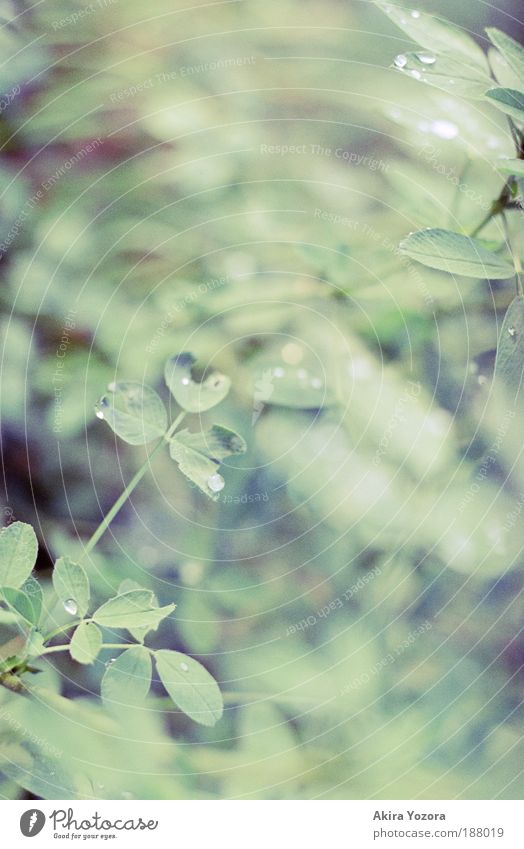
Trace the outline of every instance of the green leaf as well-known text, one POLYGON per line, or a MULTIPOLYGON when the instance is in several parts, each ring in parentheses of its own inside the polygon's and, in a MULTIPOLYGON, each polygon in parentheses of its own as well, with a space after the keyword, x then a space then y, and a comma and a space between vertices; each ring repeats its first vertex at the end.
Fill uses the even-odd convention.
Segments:
POLYGON ((158 608, 153 607, 155 601, 153 592, 145 590, 132 590, 115 597, 102 605, 93 615, 93 620, 101 626, 111 628, 147 627, 153 629, 175 609, 176 605, 172 604, 158 608))
POLYGON ((504 173, 511 174, 520 177, 524 177, 524 160, 520 159, 512 159, 508 158, 508 159, 499 160, 495 163, 498 170, 504 173))
POLYGON ((164 375, 167 386, 180 407, 189 412, 202 412, 212 408, 223 400, 230 390, 231 382, 228 377, 216 371, 203 376, 202 382, 195 382, 191 374, 196 361, 192 354, 185 352, 173 356, 166 362, 164 375))
POLYGON ((37 614, 30 598, 24 591, 10 587, 3 587, 1 590, 2 595, 9 607, 28 623, 32 625, 36 625, 38 621, 37 614))
POLYGON ((478 67, 485 71, 489 70, 485 54, 470 36, 463 30, 455 26, 445 19, 415 10, 405 9, 380 0, 374 0, 377 4, 388 17, 413 40, 428 50, 444 54, 450 54, 478 67))
POLYGON ((524 376, 524 296, 518 296, 513 299, 506 312, 500 333, 498 342, 494 381, 502 381, 506 388, 510 390, 516 401, 522 388, 524 376))
POLYGON ((448 93, 452 91, 454 95, 473 98, 481 98, 493 84, 493 80, 476 65, 469 65, 447 56, 434 56, 428 53, 404 53, 396 57, 393 65, 403 73, 419 81, 427 83, 448 93))
POLYGON ((83 664, 91 664, 96 660, 102 645, 102 635, 100 630, 97 625, 91 622, 81 622, 75 630, 72 637, 69 648, 71 657, 77 662, 83 664))
POLYGON ((499 108, 503 112, 521 122, 524 121, 524 94, 514 89, 502 88, 497 87, 487 91, 485 96, 491 103, 499 108))
POLYGON ((118 710, 124 705, 139 705, 146 697, 150 689, 152 673, 152 665, 150 652, 144 647, 138 645, 130 648, 121 653, 108 667, 102 679, 101 686, 101 697, 108 707, 118 710))
POLYGON ((39 582, 31 575, 24 583, 22 586, 22 590, 29 596, 35 613, 35 625, 38 625, 41 617, 43 602, 43 592, 39 582))
POLYGON ((402 254, 406 255, 428 267, 468 277, 498 279, 506 279, 514 275, 514 268, 505 258, 501 258, 485 248, 480 240, 442 229, 426 229, 411 234, 401 242, 399 249, 402 254))
POLYGON ((77 615, 82 618, 88 610, 90 594, 89 580, 83 567, 68 557, 61 557, 56 562, 52 576, 53 586, 58 597, 68 612, 72 615, 77 615))
POLYGON ((208 431, 191 432, 186 429, 178 432, 174 438, 192 450, 219 462, 230 456, 243 454, 247 450, 247 446, 243 438, 236 432, 226 427, 214 424, 208 431))
POLYGON ((245 453, 246 447, 245 441, 235 432, 222 426, 214 425, 209 431, 193 433, 185 429, 177 433, 170 442, 170 456, 177 462, 182 473, 197 485, 200 490, 214 500, 219 497, 219 493, 224 484, 223 479, 218 473, 220 462, 228 456, 245 453))
POLYGON ((199 663, 187 655, 172 650, 158 650, 155 654, 158 673, 164 687, 174 702, 184 713, 197 722, 211 727, 221 718, 223 711, 223 698, 217 683, 207 670, 199 663))
POLYGON ((26 655, 31 658, 38 657, 44 652, 44 637, 40 632, 33 630, 29 636, 25 648, 26 655))
POLYGON ((38 551, 38 545, 35 533, 31 525, 20 522, 16 522, 1 530, 0 535, 0 584, 16 588, 20 587, 29 576, 35 564, 38 551))
POLYGON ((496 28, 488 27, 485 31, 493 44, 498 49, 517 76, 524 85, 524 48, 516 41, 507 34, 496 28))
MULTIPOLYGON (((124 579, 120 584, 118 588, 118 595, 122 594, 132 590, 141 590, 149 592, 137 582, 132 579, 124 579)), ((127 629, 137 642, 143 642, 146 636, 152 628, 147 627, 130 627, 127 629)), ((155 595, 153 595, 152 607, 157 608, 159 607, 158 601, 155 595)))
POLYGON ((163 436, 167 428, 167 412, 161 399, 153 388, 135 381, 112 383, 108 386, 109 393, 101 398, 96 409, 96 413, 99 418, 105 419, 114 432, 127 443, 135 445, 148 443, 163 436))

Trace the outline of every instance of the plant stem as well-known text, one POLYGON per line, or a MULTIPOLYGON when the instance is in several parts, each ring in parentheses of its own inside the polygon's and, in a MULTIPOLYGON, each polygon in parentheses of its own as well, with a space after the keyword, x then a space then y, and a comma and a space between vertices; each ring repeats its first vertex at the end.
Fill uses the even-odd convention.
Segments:
POLYGON ((164 443, 169 441, 186 414, 183 410, 176 418, 159 442, 147 457, 145 461, 108 512, 87 543, 81 556, 80 560, 84 559, 92 550, 98 542, 129 497, 150 467, 150 462, 152 458, 158 451, 164 443))
MULTIPOLYGON (((40 656, 46 655, 50 653, 55 653, 65 651, 69 651, 71 645, 67 644, 65 645, 53 646, 45 649, 40 656)), ((123 643, 121 644, 116 643, 112 644, 104 644, 100 647, 100 651, 107 649, 120 649, 118 648, 127 649, 137 644, 134 643, 123 643)))
POLYGON ((506 181, 500 193, 499 197, 492 202, 490 209, 486 215, 476 227, 469 234, 472 238, 476 236, 492 218, 504 211, 511 199, 511 189, 514 179, 511 175, 506 181))
POLYGON ((182 411, 175 419, 167 431, 163 438, 166 442, 169 441, 186 415, 186 411, 182 411))
POLYGON ((83 620, 73 621, 74 622, 67 623, 61 626, 44 637, 44 642, 47 642, 56 636, 70 629, 79 625, 83 620))

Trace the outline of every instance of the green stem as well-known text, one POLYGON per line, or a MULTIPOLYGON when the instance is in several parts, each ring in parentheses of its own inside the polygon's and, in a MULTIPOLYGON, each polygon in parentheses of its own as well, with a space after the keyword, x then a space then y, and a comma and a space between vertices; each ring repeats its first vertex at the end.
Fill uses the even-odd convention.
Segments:
MULTIPOLYGON (((137 644, 133 643, 123 643, 121 644, 116 643, 112 644, 102 644, 99 651, 106 649, 126 649, 132 647, 137 644)), ((46 655, 50 653, 55 653, 70 650, 70 644, 64 645, 54 646, 47 648, 42 652, 40 656, 46 655)))
POLYGON ((81 622, 86 620, 77 620, 79 621, 70 622, 63 625, 59 627, 44 637, 44 642, 47 642, 62 633, 74 627, 78 626, 81 622))
POLYGON ((486 226, 496 213, 495 214, 491 209, 486 216, 482 220, 469 234, 471 238, 476 237, 481 230, 486 226))
POLYGON ((150 467, 150 462, 153 456, 157 453, 164 443, 170 440, 178 426, 186 415, 185 411, 182 411, 171 425, 162 438, 146 459, 104 518, 87 543, 80 558, 81 561, 91 552, 136 487, 150 467))
POLYGON ((494 200, 488 213, 474 229, 469 235, 473 238, 484 228, 489 221, 497 215, 503 212, 506 207, 511 200, 511 188, 515 178, 511 175, 506 181, 502 189, 498 198, 494 200))
POLYGON ((182 411, 175 419, 164 436, 163 438, 167 443, 171 439, 174 433, 186 415, 186 411, 182 411))

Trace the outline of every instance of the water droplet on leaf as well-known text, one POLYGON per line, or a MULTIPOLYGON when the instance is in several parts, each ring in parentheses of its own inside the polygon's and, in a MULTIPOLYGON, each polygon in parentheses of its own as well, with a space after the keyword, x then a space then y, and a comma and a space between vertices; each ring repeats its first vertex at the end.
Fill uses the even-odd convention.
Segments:
POLYGON ((404 68, 408 62, 407 58, 404 54, 400 54, 395 57, 394 61, 394 65, 398 68, 404 68))
POLYGON ((180 665, 181 670, 184 672, 188 672, 189 671, 189 667, 186 662, 182 662, 180 665))
POLYGON ((516 331, 515 327, 512 326, 508 328, 508 333, 513 339, 516 335, 516 331))
POLYGON ((420 12, 417 10, 412 10, 411 13, 411 17, 416 19, 420 17, 420 12))
POLYGON ((219 492, 225 487, 225 482, 223 478, 220 474, 217 473, 210 476, 207 481, 207 484, 210 490, 215 493, 219 492))
POLYGON ((424 64, 429 65, 433 65, 436 61, 436 57, 430 54, 418 53, 417 52, 416 56, 419 61, 424 64))
POLYGON ((68 598, 63 604, 65 611, 71 615, 76 615, 78 612, 78 606, 74 598, 68 598))
POLYGON ((104 418, 104 408, 108 408, 109 404, 108 400, 104 395, 98 402, 95 406, 95 413, 96 417, 103 420, 104 418))

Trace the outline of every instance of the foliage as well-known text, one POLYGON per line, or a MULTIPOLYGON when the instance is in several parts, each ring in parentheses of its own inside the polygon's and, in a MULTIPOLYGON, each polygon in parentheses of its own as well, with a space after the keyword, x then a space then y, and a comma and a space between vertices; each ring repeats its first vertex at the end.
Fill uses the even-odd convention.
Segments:
POLYGON ((420 11, 382 2, 179 5, 160 0, 147 12, 134 0, 103 4, 72 23, 80 3, 23 5, 14 0, 3 32, 0 255, 2 463, 0 654, 0 787, 3 797, 82 798, 520 798, 522 794, 522 519, 524 483, 521 392, 524 327, 521 289, 524 53, 501 8, 437 0, 420 11))

